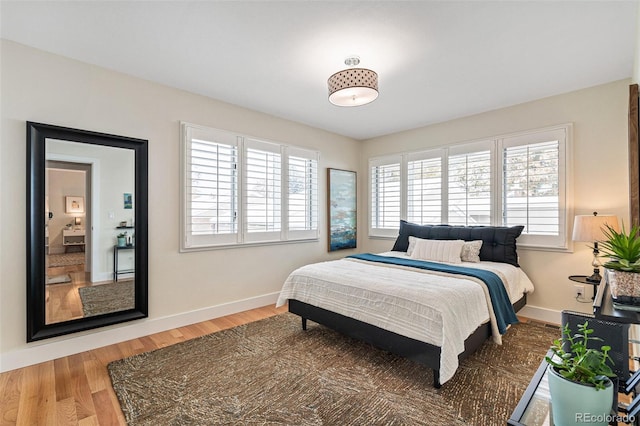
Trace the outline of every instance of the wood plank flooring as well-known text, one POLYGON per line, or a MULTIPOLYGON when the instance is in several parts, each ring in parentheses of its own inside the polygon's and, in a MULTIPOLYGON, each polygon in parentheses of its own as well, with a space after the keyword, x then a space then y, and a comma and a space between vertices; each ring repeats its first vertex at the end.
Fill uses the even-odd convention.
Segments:
POLYGON ((107 371, 107 364, 112 361, 159 348, 225 329, 266 318, 287 311, 286 306, 277 309, 271 305, 139 338, 0 374, 0 425, 126 425, 125 421, 107 371))

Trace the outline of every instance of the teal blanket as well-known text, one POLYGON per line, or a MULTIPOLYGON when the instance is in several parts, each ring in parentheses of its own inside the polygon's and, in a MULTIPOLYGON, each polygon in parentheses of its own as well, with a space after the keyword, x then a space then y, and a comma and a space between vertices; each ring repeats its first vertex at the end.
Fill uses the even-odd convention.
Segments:
POLYGON ((519 323, 502 280, 495 273, 486 270, 419 260, 382 256, 369 253, 346 256, 351 258, 380 263, 397 265, 411 267, 419 269, 430 270, 473 277, 481 280, 487 287, 500 334, 504 334, 509 324, 519 323))

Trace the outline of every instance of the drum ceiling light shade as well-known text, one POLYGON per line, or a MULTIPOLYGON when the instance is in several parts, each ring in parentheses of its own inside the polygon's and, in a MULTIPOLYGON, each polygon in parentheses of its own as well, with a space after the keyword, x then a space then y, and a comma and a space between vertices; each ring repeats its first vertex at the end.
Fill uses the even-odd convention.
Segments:
MULTIPOLYGON (((339 106, 359 106, 367 104, 375 100, 378 96, 378 77, 377 73, 371 70, 363 68, 351 68, 334 73, 328 80, 329 100, 332 104, 339 106)), ((345 59, 345 64, 352 66, 360 63, 359 58, 355 57, 345 59)))

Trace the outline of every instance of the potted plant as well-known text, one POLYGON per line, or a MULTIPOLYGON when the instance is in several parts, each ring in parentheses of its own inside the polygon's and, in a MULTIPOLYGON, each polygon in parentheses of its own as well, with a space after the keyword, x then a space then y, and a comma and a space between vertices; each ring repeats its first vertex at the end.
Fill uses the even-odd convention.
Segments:
POLYGON ((562 426, 575 425, 588 423, 592 425, 607 425, 611 415, 614 397, 614 383, 608 378, 616 376, 610 366, 614 364, 608 353, 611 348, 606 345, 601 346, 600 350, 589 347, 589 342, 602 341, 602 339, 592 336, 593 330, 588 328, 588 320, 578 326, 578 332, 573 336, 568 324, 563 328, 561 338, 554 341, 551 349, 553 356, 546 356, 545 360, 549 363, 548 372, 549 387, 551 396, 553 420, 555 425, 562 426))
POLYGON ((118 247, 126 247, 127 231, 120 233, 117 236, 117 243, 118 247))
POLYGON ((607 224, 603 231, 607 239, 601 242, 602 251, 604 256, 610 257, 610 260, 603 265, 607 270, 607 276, 613 300, 619 303, 636 304, 640 304, 640 228, 635 224, 627 234, 623 223, 620 233, 607 224))

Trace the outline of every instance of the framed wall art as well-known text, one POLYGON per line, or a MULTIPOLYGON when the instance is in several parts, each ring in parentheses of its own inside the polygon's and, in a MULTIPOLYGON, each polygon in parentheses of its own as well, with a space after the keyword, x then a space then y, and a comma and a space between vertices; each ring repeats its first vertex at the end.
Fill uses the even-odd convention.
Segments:
POLYGON ((80 196, 65 196, 65 213, 84 213, 85 209, 84 208, 84 197, 80 196))
POLYGON ((328 207, 329 229, 329 252, 344 249, 356 248, 357 240, 357 211, 356 172, 329 168, 327 169, 328 187, 328 207))

